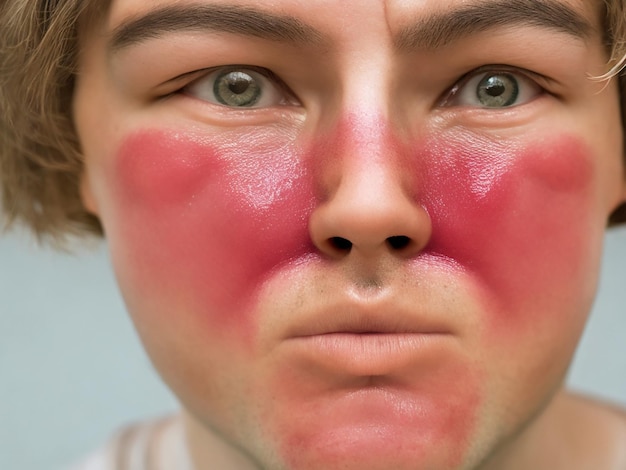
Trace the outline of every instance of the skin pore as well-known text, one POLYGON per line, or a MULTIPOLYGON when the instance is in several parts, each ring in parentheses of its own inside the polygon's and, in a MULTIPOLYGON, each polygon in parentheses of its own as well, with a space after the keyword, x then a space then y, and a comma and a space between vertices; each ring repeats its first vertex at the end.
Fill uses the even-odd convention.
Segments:
POLYGON ((572 447, 579 437, 564 437, 557 447, 547 436, 564 435, 563 416, 575 408, 555 399, 594 298, 605 220, 624 197, 620 120, 616 85, 589 80, 602 72, 606 60, 595 3, 571 0, 507 2, 422 1, 312 2, 281 1, 253 8, 247 2, 115 0, 103 24, 84 33, 74 112, 86 163, 83 191, 86 206, 102 219, 118 281, 134 323, 157 369, 185 407, 191 454, 198 468, 218 468, 315 469, 461 469, 574 468, 587 458, 605 459, 598 468, 616 465, 615 451, 600 454, 593 443, 572 447), (473 28, 460 20, 475 15, 473 28))

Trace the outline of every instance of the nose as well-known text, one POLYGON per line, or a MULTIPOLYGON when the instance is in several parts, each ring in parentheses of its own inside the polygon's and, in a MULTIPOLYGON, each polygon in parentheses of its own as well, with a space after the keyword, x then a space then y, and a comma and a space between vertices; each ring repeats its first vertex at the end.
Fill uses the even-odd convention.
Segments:
POLYGON ((371 258, 390 254, 397 257, 410 258, 421 252, 427 244, 431 235, 431 221, 426 211, 416 199, 415 177, 410 170, 410 164, 403 157, 384 126, 377 125, 368 130, 354 128, 357 124, 352 119, 349 128, 339 132, 344 138, 329 140, 320 159, 319 178, 320 202, 311 215, 309 223, 310 236, 317 249, 331 258, 338 259, 350 256, 371 258))

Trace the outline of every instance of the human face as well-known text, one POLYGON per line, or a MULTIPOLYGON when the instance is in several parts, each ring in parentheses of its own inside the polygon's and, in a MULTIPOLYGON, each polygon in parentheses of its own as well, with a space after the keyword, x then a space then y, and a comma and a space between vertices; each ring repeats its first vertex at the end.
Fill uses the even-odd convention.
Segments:
POLYGON ((527 429, 561 383, 593 300, 605 219, 622 198, 621 131, 616 86, 588 79, 605 71, 597 5, 578 0, 526 1, 276 1, 251 7, 249 2, 114 0, 103 24, 84 32, 74 109, 86 166, 83 187, 85 204, 102 219, 119 283, 131 315, 154 364, 189 412, 191 434, 223 444, 221 454, 245 460, 253 469, 469 469, 493 457, 506 461, 499 444, 527 429))

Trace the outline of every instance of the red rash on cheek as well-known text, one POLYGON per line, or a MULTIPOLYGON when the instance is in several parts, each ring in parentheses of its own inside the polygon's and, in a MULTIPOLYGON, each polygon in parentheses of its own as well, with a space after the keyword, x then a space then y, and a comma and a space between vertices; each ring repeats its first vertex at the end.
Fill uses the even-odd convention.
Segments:
POLYGON ((222 329, 233 328, 251 335, 253 326, 247 308, 258 288, 273 270, 311 251, 307 223, 313 203, 306 169, 295 147, 262 135, 245 135, 233 140, 230 135, 200 137, 163 131, 144 131, 129 136, 121 146, 117 160, 117 209, 124 224, 116 229, 122 232, 112 239, 120 241, 124 269, 136 285, 133 291, 144 292, 162 288, 160 295, 180 297, 222 329))
MULTIPOLYGON (((177 296, 221 326, 254 333, 253 320, 248 307, 264 281, 281 266, 317 252, 310 239, 308 225, 319 191, 318 171, 310 171, 308 164, 332 165, 332 161, 352 155, 374 172, 398 155, 413 175, 411 191, 416 203, 424 206, 432 221, 432 238, 415 262, 425 255, 435 255, 451 261, 478 278, 499 308, 501 324, 516 328, 513 317, 530 294, 549 291, 553 296, 566 295, 563 287, 582 280, 589 267, 583 254, 589 245, 585 230, 571 230, 589 224, 590 184, 593 175, 590 157, 578 138, 563 135, 534 144, 513 145, 451 132, 410 145, 399 144, 387 126, 377 122, 365 123, 356 118, 345 120, 331 137, 303 152, 290 138, 277 133, 222 132, 204 137, 167 131, 148 130, 130 135, 121 146, 117 160, 117 219, 125 224, 107 228, 109 239, 118 244, 124 270, 137 285, 129 291, 146 294, 157 288, 177 296)), ((354 171, 351 164, 338 171, 354 171)))
POLYGON ((495 319, 500 326, 514 329, 520 326, 515 315, 531 297, 541 293, 554 297, 567 294, 576 282, 583 282, 588 273, 589 231, 591 212, 593 170, 591 157, 580 139, 564 135, 545 141, 523 145, 495 144, 491 141, 469 138, 428 141, 418 149, 417 171, 422 173, 418 196, 431 217, 433 235, 425 252, 448 257, 479 278, 499 307, 498 311, 507 314, 495 319))

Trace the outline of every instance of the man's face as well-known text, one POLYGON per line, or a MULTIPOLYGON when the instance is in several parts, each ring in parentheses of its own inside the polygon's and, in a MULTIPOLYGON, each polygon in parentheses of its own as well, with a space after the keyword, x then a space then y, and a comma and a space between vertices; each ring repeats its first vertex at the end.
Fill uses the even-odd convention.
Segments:
POLYGON ((588 79, 605 71, 597 6, 580 0, 467 2, 460 0, 388 1, 168 1, 114 0, 105 22, 85 32, 74 109, 86 161, 83 198, 103 222, 119 282, 133 320, 155 365, 204 432, 268 469, 469 469, 486 459, 503 440, 520 431, 546 404, 561 382, 593 301, 604 222, 622 196, 621 133, 616 85, 588 79))

